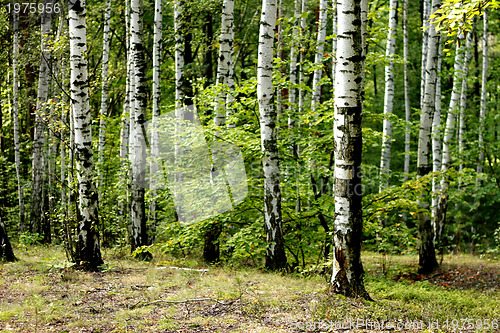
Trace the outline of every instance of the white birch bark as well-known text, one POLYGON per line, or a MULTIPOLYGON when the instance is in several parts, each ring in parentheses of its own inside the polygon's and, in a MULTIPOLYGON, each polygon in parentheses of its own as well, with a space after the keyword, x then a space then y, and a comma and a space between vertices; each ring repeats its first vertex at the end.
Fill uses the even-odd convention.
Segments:
POLYGON ((178 113, 182 112, 181 109, 184 103, 185 96, 184 87, 184 36, 183 29, 184 31, 183 18, 183 7, 184 5, 183 0, 176 0, 174 6, 174 19, 175 41, 175 92, 176 116, 179 117, 178 113))
POLYGON ((109 81, 108 77, 109 59, 110 35, 111 0, 107 0, 105 6, 104 18, 103 39, 102 64, 101 75, 102 84, 101 91, 101 100, 99 124, 99 140, 98 144, 99 162, 99 175, 97 189, 98 187, 99 200, 101 200, 104 183, 104 168, 105 156, 104 152, 105 148, 106 130, 106 121, 108 105, 108 101, 109 81))
MULTIPOLYGON (((153 73, 152 92, 153 96, 152 117, 152 122, 153 128, 151 136, 151 155, 152 159, 150 165, 150 172, 151 176, 150 183, 150 192, 151 202, 149 207, 150 213, 151 226, 156 229, 156 212, 157 208, 156 193, 156 189, 158 182, 158 173, 161 168, 158 163, 159 153, 159 134, 157 130, 159 118, 161 114, 161 63, 162 19, 162 0, 155 0, 154 30, 153 45, 153 73)), ((155 232, 155 230, 151 230, 152 236, 155 232)))
POLYGON ((404 169, 404 179, 405 183, 408 180, 410 168, 410 146, 411 124, 410 126, 411 118, 411 114, 409 85, 408 63, 409 59, 408 42, 408 0, 403 0, 403 20, 402 24, 403 28, 403 50, 404 72, 404 88, 405 120, 407 124, 405 128, 405 146, 404 169))
POLYGON ((306 24, 307 22, 306 18, 304 14, 307 10, 307 0, 302 0, 302 4, 301 13, 302 15, 300 19, 300 43, 299 47, 300 51, 299 62, 300 60, 299 69, 299 78, 298 99, 299 97, 298 106, 298 115, 302 114, 304 110, 305 100, 305 91, 303 87, 305 83, 304 72, 304 65, 305 59, 303 45, 304 45, 307 28, 306 24))
POLYGON ((439 248, 441 236, 445 220, 447 207, 448 197, 449 178, 446 174, 450 167, 451 163, 451 154, 453 134, 458 112, 460 107, 461 84, 463 83, 464 75, 464 46, 462 40, 458 40, 456 48, 456 52, 454 66, 454 70, 453 85, 447 117, 443 140, 442 151, 442 161, 441 168, 442 174, 440 178, 440 192, 438 193, 436 205, 437 205, 434 220, 434 240, 437 247, 439 248))
POLYGON ((145 177, 146 161, 145 130, 144 126, 145 120, 145 113, 147 104, 146 93, 145 62, 143 35, 143 0, 131 0, 130 9, 130 45, 131 69, 133 85, 131 85, 133 100, 131 113, 129 145, 129 157, 131 165, 131 173, 132 179, 130 197, 130 222, 131 250, 133 251, 140 246, 147 245, 148 242, 146 228, 145 195, 145 177))
POLYGON ((320 102, 321 96, 321 87, 320 82, 322 77, 323 71, 322 61, 323 59, 326 36, 327 18, 327 8, 328 0, 320 0, 319 9, 319 15, 317 36, 317 40, 315 58, 315 66, 319 66, 314 70, 313 79, 313 85, 312 94, 311 109, 314 114, 317 106, 320 102))
MULTIPOLYGON (((301 0, 295 0, 294 17, 294 26, 292 29, 292 40, 290 48, 290 60, 289 77, 290 83, 288 95, 289 110, 288 121, 288 127, 291 131, 295 127, 296 119, 295 113, 297 109, 297 97, 298 91, 297 87, 298 65, 298 56, 300 44, 299 42, 300 36, 300 30, 299 26, 300 22, 301 6, 301 0)), ((291 152, 293 156, 296 156, 297 150, 295 137, 292 137, 291 152)))
POLYGON ((121 118, 120 141, 120 157, 122 161, 122 169, 126 171, 126 162, 128 158, 128 152, 129 136, 130 128, 129 130, 130 107, 130 69, 131 65, 130 46, 130 0, 125 0, 125 10, 126 32, 126 56, 127 60, 126 81, 125 96, 122 114, 121 118))
POLYGON ((335 147, 335 216, 333 236, 333 270, 330 284, 334 292, 348 296, 370 298, 364 287, 363 278, 364 274, 361 259, 362 206, 361 173, 361 162, 362 138, 361 129, 364 76, 364 30, 362 26, 366 23, 361 12, 365 7, 360 2, 353 0, 343 0, 337 2, 338 34, 337 63, 335 77, 335 123, 334 127, 335 147))
MULTIPOLYGON (((485 8, 483 15, 483 41, 482 64, 481 94, 480 106, 479 123, 478 143, 479 149, 479 153, 477 167, 476 171, 480 175, 483 171, 483 165, 485 156, 484 149, 484 141, 485 117, 487 109, 487 90, 488 68, 488 48, 489 50, 488 41, 488 12, 485 8)), ((478 186, 480 184, 480 180, 478 178, 477 182, 478 186)))
POLYGON ((19 114, 19 103, 18 99, 19 91, 18 65, 19 53, 19 43, 18 39, 19 35, 19 14, 14 11, 13 14, 13 52, 12 61, 13 83, 13 104, 12 108, 13 118, 14 153, 17 183, 18 193, 19 217, 19 232, 22 233, 25 231, 25 216, 24 193, 21 176, 20 151, 20 137, 19 114))
MULTIPOLYGON (((475 28, 475 24, 473 24, 473 28, 467 35, 466 44, 466 48, 464 60, 464 74, 462 82, 461 89, 459 111, 458 132, 458 136, 457 140, 458 142, 459 164, 459 171, 463 171, 463 158, 465 143, 465 111, 467 104, 467 82, 470 70, 469 65, 471 58, 471 54, 473 39, 473 31, 475 28)), ((458 189, 461 190, 461 180, 459 179, 458 189)))
POLYGON ((216 84, 220 91, 217 97, 217 101, 215 105, 215 113, 214 124, 217 126, 224 126, 226 123, 226 106, 228 95, 228 88, 233 70, 233 56, 234 22, 234 0, 224 0, 221 21, 221 32, 219 40, 219 51, 217 73, 216 84))
POLYGON ((266 250, 266 268, 273 270, 286 269, 287 261, 283 241, 281 206, 281 195, 279 175, 279 162, 276 135, 276 125, 277 115, 274 107, 272 73, 273 75, 273 53, 274 29, 276 24, 277 0, 263 0, 260 24, 258 54, 257 77, 257 90, 260 118, 262 159, 264 176, 264 220, 268 246, 266 250))
POLYGON ((78 222, 78 237, 76 255, 76 263, 88 269, 95 269, 103 263, 100 252, 98 206, 98 198, 96 186, 94 182, 94 162, 92 146, 91 115, 89 103, 88 82, 86 31, 86 12, 84 0, 69 0, 69 24, 71 83, 71 107, 73 111, 75 150, 75 155, 78 184, 80 220, 78 222))
MULTIPOLYGON (((442 152, 441 116, 441 101, 442 97, 441 80, 441 76, 438 74, 436 78, 436 86, 435 109, 433 119, 431 132, 432 142, 432 150, 433 166, 432 171, 434 175, 432 181, 432 197, 431 201, 432 223, 435 224, 435 219, 437 211, 438 195, 440 188, 440 179, 437 175, 441 168, 442 152)), ((442 64, 442 44, 440 41, 438 52, 437 74, 441 72, 442 64)))
POLYGON ((50 53, 48 49, 49 35, 51 31, 51 15, 45 11, 41 17, 41 46, 39 75, 36 110, 32 160, 32 187, 30 211, 31 215, 31 219, 30 232, 42 234, 46 219, 44 205, 44 190, 45 158, 44 154, 45 138, 45 114, 47 111, 46 104, 48 96, 48 91, 50 79, 49 71, 50 53))
POLYGON ((380 169, 381 175, 379 190, 381 193, 388 185, 388 179, 390 170, 391 154, 392 132, 392 122, 387 118, 393 113, 394 99, 394 60, 396 45, 397 21, 397 12, 398 0, 391 0, 390 3, 389 22, 389 26, 386 47, 386 61, 388 61, 385 67, 385 84, 384 107, 383 131, 380 169))
POLYGON ((422 50, 421 73, 421 89, 420 108, 423 109, 424 100, 426 84, 425 85, 426 75, 427 53, 428 48, 429 28, 429 18, 431 7, 431 0, 423 0, 423 5, 422 28, 422 50))
MULTIPOLYGON (((426 70, 425 83, 425 92, 422 112, 420 119, 420 126, 418 143, 417 178, 420 178, 428 174, 432 169, 432 164, 430 159, 431 147, 431 131, 433 116, 435 109, 437 69, 439 41, 440 37, 436 31, 434 24, 430 24, 429 29, 426 70)), ((420 271, 423 273, 432 272, 437 266, 433 238, 433 231, 430 218, 428 211, 430 204, 423 191, 419 199, 421 211, 417 213, 418 221, 418 228, 420 241, 419 248, 419 259, 420 271)), ((440 8, 441 0, 432 0, 432 13, 440 8)))
POLYGON ((337 0, 333 0, 332 3, 333 8, 332 29, 332 37, 333 35, 332 42, 332 73, 333 87, 335 84, 335 77, 337 60, 336 56, 337 46, 337 39, 338 41, 337 34, 337 0))

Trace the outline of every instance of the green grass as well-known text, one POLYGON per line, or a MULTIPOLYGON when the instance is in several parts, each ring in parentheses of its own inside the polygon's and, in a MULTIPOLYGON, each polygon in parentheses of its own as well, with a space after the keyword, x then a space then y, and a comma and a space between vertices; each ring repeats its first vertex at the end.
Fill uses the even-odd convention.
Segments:
POLYGON ((230 267, 209 266, 209 272, 184 271, 167 268, 172 265, 187 267, 204 267, 191 258, 188 262, 157 257, 153 263, 138 262, 114 250, 103 253, 108 269, 99 273, 90 273, 72 270, 67 263, 62 249, 58 247, 35 247, 27 249, 16 249, 19 262, 0 264, 0 327, 3 332, 67 332, 80 329, 108 332, 197 331, 240 332, 293 332, 294 327, 312 331, 319 326, 351 323, 368 325, 363 327, 377 331, 376 324, 383 322, 421 324, 405 331, 438 331, 429 327, 429 323, 439 323, 441 330, 452 331, 452 319, 492 320, 499 319, 500 297, 497 284, 500 268, 499 261, 464 255, 443 257, 442 269, 435 276, 421 277, 416 272, 416 256, 384 256, 373 253, 363 253, 363 260, 366 273, 366 288, 375 302, 370 302, 329 294, 325 277, 317 276, 305 277, 275 273, 264 273, 256 269, 237 269, 230 267), (140 305, 157 300, 174 301, 207 298, 212 300, 174 304, 164 303, 146 306, 140 305), (166 264, 166 269, 160 269, 158 264, 166 264), (216 303, 213 299, 232 304, 216 303))

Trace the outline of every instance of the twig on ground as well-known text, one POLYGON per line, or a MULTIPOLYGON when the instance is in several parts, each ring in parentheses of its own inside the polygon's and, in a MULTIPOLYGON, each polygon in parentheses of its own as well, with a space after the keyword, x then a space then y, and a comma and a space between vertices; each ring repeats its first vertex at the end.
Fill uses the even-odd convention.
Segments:
POLYGON ((207 301, 212 301, 218 304, 226 306, 231 305, 241 298, 241 294, 239 297, 231 301, 227 302, 223 302, 218 300, 219 299, 205 297, 207 298, 200 298, 181 300, 177 301, 169 300, 157 300, 149 302, 139 302, 131 306, 128 307, 131 309, 152 305, 161 304, 180 304, 191 303, 207 301))
POLYGON ((195 269, 179 267, 172 266, 170 267, 157 267, 157 269, 174 269, 179 270, 192 271, 203 272, 207 272, 210 270, 208 269, 195 269))

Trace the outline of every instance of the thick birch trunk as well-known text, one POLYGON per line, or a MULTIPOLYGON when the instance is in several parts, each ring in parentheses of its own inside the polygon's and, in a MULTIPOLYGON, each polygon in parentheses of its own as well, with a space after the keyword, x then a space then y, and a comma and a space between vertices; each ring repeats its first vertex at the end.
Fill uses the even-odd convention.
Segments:
POLYGON ((144 126, 145 120, 145 112, 147 104, 146 93, 145 62, 143 35, 143 0, 132 0, 130 8, 130 45, 131 67, 133 86, 132 94, 133 96, 133 110, 131 110, 131 120, 129 144, 129 157, 131 164, 131 171, 132 181, 130 185, 131 190, 130 195, 130 216, 131 250, 133 251, 138 247, 148 244, 146 225, 145 198, 145 177, 146 161, 145 130, 144 126))
MULTIPOLYGON (((46 107, 50 77, 49 73, 50 53, 48 49, 49 35, 51 31, 51 15, 46 11, 42 14, 41 23, 41 48, 40 65, 38 86, 34 137, 33 144, 32 167, 32 183, 31 204, 30 208, 31 216, 30 232, 42 234, 46 220, 46 213, 44 207, 44 189, 45 159, 44 155, 45 137, 45 118, 44 113, 47 112, 46 107)), ((49 0, 45 0, 45 3, 49 0)))
POLYGON ((460 104, 461 84, 463 83, 464 73, 464 59, 464 47, 462 41, 458 41, 457 43, 454 67, 454 73, 452 94, 450 100, 443 140, 442 157, 442 161, 441 170, 442 172, 440 184, 440 191, 441 191, 437 197, 437 203, 434 226, 434 236, 436 247, 440 247, 441 236, 446 216, 448 197, 449 178, 446 174, 450 167, 451 163, 451 148, 455 124, 460 104))
POLYGON ((390 0, 389 27, 386 48, 386 59, 389 61, 385 67, 385 83, 384 106, 383 132, 380 170, 381 168, 381 177, 379 189, 381 193, 388 185, 388 179, 390 170, 391 154, 392 132, 392 122, 387 118, 393 113, 394 97, 394 59, 396 44, 397 20, 397 12, 398 0, 390 0))
POLYGON ((162 0, 155 0, 154 32, 153 45, 153 75, 152 90, 153 95, 152 118, 153 130, 151 136, 151 155, 152 159, 150 165, 150 172, 151 176, 150 183, 150 192, 151 202, 149 208, 150 212, 151 230, 151 235, 154 235, 156 230, 156 222, 157 218, 156 213, 157 208, 156 193, 156 188, 158 184, 159 171, 161 167, 158 160, 159 156, 159 134, 157 130, 159 118, 161 114, 161 63, 162 19, 162 0))
POLYGON ((320 0, 319 17, 318 23, 317 40, 315 59, 315 65, 320 67, 314 70, 313 79, 312 97, 311 108, 312 112, 314 113, 318 104, 320 103, 321 95, 321 87, 320 83, 323 73, 322 62, 324 51, 326 37, 327 17, 327 8, 328 0, 320 0))
MULTIPOLYGON (((488 12, 489 11, 485 10, 483 16, 483 42, 482 65, 481 95, 480 107, 479 122, 478 144, 479 148, 479 153, 477 167, 477 173, 480 174, 483 172, 483 165, 485 156, 484 149, 484 130, 485 116, 487 108, 487 90, 488 68, 488 12)), ((479 187, 480 181, 478 178, 477 183, 479 187)))
POLYGON ((111 5, 111 0, 107 0, 105 6, 104 18, 103 39, 102 66, 102 73, 101 101, 99 125, 99 141, 98 145, 99 159, 99 172, 98 185, 97 185, 100 203, 102 202, 102 198, 104 182, 104 172, 105 168, 104 166, 105 158, 104 149, 105 151, 106 128, 106 121, 108 105, 108 99, 109 83, 108 79, 109 57, 110 35, 109 31, 110 29, 111 5))
POLYGON ((94 162, 92 146, 91 115, 89 104, 88 81, 86 35, 86 12, 84 0, 69 0, 69 9, 70 62, 71 72, 71 106, 74 113, 73 117, 74 123, 75 156, 77 173, 79 198, 78 206, 80 213, 78 224, 78 238, 76 252, 76 263, 87 269, 94 269, 103 264, 100 251, 98 207, 98 197, 94 179, 94 162))
MULTIPOLYGON (((423 107, 420 120, 420 127, 418 143, 417 177, 420 178, 428 174, 432 169, 432 164, 430 159, 431 145, 431 133, 432 121, 435 108, 437 68, 439 40, 440 38, 435 29, 434 24, 430 24, 429 31, 425 83, 425 93, 423 107)), ((433 231, 430 216, 428 212, 430 204, 428 199, 425 194, 425 190, 423 190, 419 200, 421 211, 418 212, 418 228, 420 241, 419 248, 419 259, 420 271, 423 273, 432 272, 438 265, 436 259, 433 238, 433 231)), ((441 0, 432 0, 432 13, 440 8, 441 0)))
POLYGON ((364 56, 363 19, 361 12, 364 7, 360 2, 352 0, 344 0, 337 3, 338 31, 337 65, 335 76, 335 125, 334 129, 335 145, 335 215, 333 245, 333 270, 330 283, 332 291, 347 296, 369 298, 364 286, 363 277, 364 273, 361 261, 362 205, 361 176, 362 138, 361 127, 362 113, 364 56))
POLYGON ((20 152, 20 137, 19 114, 19 104, 18 100, 19 90, 18 64, 19 52, 18 38, 19 34, 18 27, 19 29, 19 14, 14 11, 13 14, 13 54, 12 58, 13 74, 13 120, 14 152, 16 173, 18 192, 19 216, 19 232, 22 233, 25 231, 25 217, 24 194, 22 183, 21 175, 20 152))
POLYGON ((408 180, 410 168, 410 144, 411 124, 410 126, 411 118, 411 114, 409 85, 408 62, 409 57, 408 44, 408 0, 403 0, 403 44, 404 78, 404 89, 405 119, 407 123, 405 130, 405 147, 404 170, 404 181, 408 180))
POLYGON ((268 247, 266 251, 266 268, 273 270, 286 269, 287 262, 283 240, 281 206, 281 194, 279 176, 279 167, 278 150, 276 136, 276 112, 274 105, 272 76, 273 70, 273 54, 274 28, 276 24, 276 14, 277 0, 263 0, 259 36, 257 78, 257 93, 259 106, 261 129, 261 147, 263 155, 264 189, 264 216, 268 247))

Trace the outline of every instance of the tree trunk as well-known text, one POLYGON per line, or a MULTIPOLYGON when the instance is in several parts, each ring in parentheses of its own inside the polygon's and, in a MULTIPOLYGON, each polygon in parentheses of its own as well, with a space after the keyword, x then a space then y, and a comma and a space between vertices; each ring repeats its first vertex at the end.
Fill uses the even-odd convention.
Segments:
POLYGON ((318 23, 317 40, 315 59, 315 66, 319 66, 314 70, 313 79, 312 97, 311 108, 312 111, 315 117, 316 116, 315 111, 317 106, 320 102, 321 96, 321 87, 320 83, 322 76, 323 70, 322 66, 322 62, 324 51, 326 37, 327 17, 327 8, 328 0, 320 0, 319 17, 318 23))
MULTIPOLYGON (((436 85, 438 54, 439 40, 440 38, 435 29, 435 24, 430 24, 429 30, 425 84, 425 93, 423 107, 420 120, 420 127, 418 145, 417 178, 425 177, 432 169, 432 165, 430 160, 431 144, 431 133, 432 121, 435 108, 436 85)), ((420 243, 419 248, 419 264, 421 273, 428 273, 433 271, 438 265, 436 259, 433 238, 433 231, 429 211, 429 199, 425 194, 425 188, 419 198, 419 204, 421 209, 418 213, 418 227, 420 243)), ((441 2, 440 0, 432 0, 432 13, 439 9, 441 2)))
POLYGON ((422 111, 424 107, 424 100, 426 84, 425 80, 426 80, 427 53, 428 49, 429 29, 429 18, 431 7, 431 0, 423 0, 422 26, 423 27, 422 32, 422 50, 421 73, 421 82, 420 103, 420 107, 422 111))
POLYGON ((261 128, 261 147, 263 156, 264 190, 264 220, 268 246, 266 250, 266 268, 272 270, 286 269, 287 261, 284 247, 283 238, 281 208, 281 195, 279 175, 279 162, 276 135, 276 121, 277 115, 274 106, 272 74, 273 70, 273 54, 274 28, 276 24, 277 0, 263 0, 260 24, 258 54, 257 77, 257 91, 261 128))
POLYGON ((161 58, 162 24, 162 0, 155 0, 154 32, 153 49, 153 85, 152 89, 153 95, 152 118, 153 129, 151 143, 151 155, 150 172, 151 176, 150 183, 150 196, 151 200, 149 208, 150 212, 149 221, 150 219, 151 237, 156 234, 157 212, 157 198, 156 189, 158 185, 159 171, 162 169, 158 162, 159 154, 159 134, 157 130, 159 118, 161 114, 161 58))
MULTIPOLYGON (((442 172, 440 186, 441 191, 438 196, 434 225, 434 236, 436 247, 440 248, 442 230, 445 222, 448 199, 449 178, 446 174, 450 167, 451 163, 451 147, 455 124, 460 104, 461 84, 463 84, 464 78, 464 66, 468 66, 464 62, 464 48, 462 40, 458 39, 457 43, 454 67, 453 87, 447 117, 443 141, 441 170, 442 172)), ((467 44, 472 40, 468 35, 467 44)))
POLYGON ((409 81, 408 66, 409 53, 408 48, 408 0, 403 0, 403 20, 402 24, 403 28, 403 51, 404 73, 404 89, 405 119, 407 123, 405 130, 405 147, 404 170, 404 179, 405 183, 408 179, 410 170, 410 144, 411 124, 410 126, 411 118, 410 95, 409 89, 410 85, 409 81))
POLYGON ((86 31, 86 12, 84 0, 69 0, 69 24, 71 83, 71 106, 74 113, 75 149, 75 155, 78 184, 79 204, 78 239, 76 249, 76 263, 85 269, 94 270, 103 264, 100 251, 98 205, 98 197, 94 179, 94 162, 92 146, 91 115, 89 104, 88 82, 86 31))
POLYGON ((109 58, 110 36, 109 32, 110 28, 111 6, 111 0, 106 0, 104 16, 103 41, 102 62, 102 73, 101 102, 99 122, 99 141, 98 145, 99 159, 99 166, 98 170, 99 172, 98 185, 97 185, 99 196, 99 201, 102 204, 104 184, 104 177, 105 167, 104 168, 105 159, 106 123, 106 119, 108 111, 108 99, 109 83, 108 78, 109 58))
MULTIPOLYGON (((233 70, 233 54, 234 30, 234 0, 224 0, 221 21, 221 32, 219 40, 219 51, 217 71, 216 84, 220 90, 218 94, 214 112, 214 124, 219 127, 223 127, 226 123, 228 103, 228 96, 231 95, 233 87, 229 87, 231 77, 232 80, 233 70)), ((219 245, 218 240, 222 229, 219 223, 213 223, 209 224, 204 236, 204 240, 203 257, 205 262, 212 263, 219 261, 220 257, 219 245)), ((215 171, 214 166, 212 166, 212 170, 215 171)), ((213 152, 214 155, 218 153, 213 152)))
MULTIPOLYGON (((50 53, 48 49, 49 35, 51 31, 51 15, 48 11, 44 11, 41 18, 41 48, 39 76, 36 111, 36 120, 33 145, 32 166, 32 187, 30 211, 31 215, 31 220, 30 231, 42 235, 47 218, 44 203, 45 198, 44 193, 45 156, 44 155, 45 137, 46 105, 50 78, 49 73, 50 53)), ((45 5, 49 0, 44 0, 45 5)))
POLYGON ((17 260, 15 256, 4 225, 0 216, 0 261, 7 261, 12 262, 17 260))
POLYGON ((132 91, 133 107, 131 111, 131 120, 129 144, 129 157, 131 165, 131 171, 132 181, 130 185, 131 189, 130 219, 131 245, 132 252, 138 247, 148 244, 146 225, 145 198, 146 143, 144 134, 145 112, 147 104, 146 87, 144 46, 143 37, 143 0, 132 0, 130 8, 130 44, 131 70, 133 85, 132 91))
POLYGON ((361 239, 363 219, 362 214, 361 170, 362 144, 361 124, 362 120, 362 101, 363 97, 365 49, 363 35, 365 31, 362 26, 365 22, 361 12, 364 7, 360 2, 353 0, 346 0, 337 3, 338 31, 337 64, 335 76, 335 125, 334 129, 335 145, 335 215, 333 245, 333 270, 330 283, 332 291, 349 297, 357 297, 370 298, 365 289, 363 280, 364 272, 361 260, 361 239))
MULTIPOLYGON (((483 42, 482 65, 481 95, 480 105, 479 124, 478 142, 479 150, 478 162, 476 171, 478 175, 482 174, 483 170, 484 156, 485 158, 484 149, 484 138, 485 116, 487 108, 487 90, 488 68, 488 12, 485 8, 483 15, 483 42)), ((480 181, 478 178, 477 185, 480 186, 480 181)))
POLYGON ((13 120, 14 152, 16 173, 18 193, 19 217, 19 232, 21 233, 25 232, 25 217, 24 194, 21 177, 20 146, 20 135, 19 112, 19 101, 18 103, 19 89, 18 65, 19 51, 18 39, 19 31, 19 14, 14 11, 13 14, 13 54, 12 58, 13 74, 13 120))
MULTIPOLYGON (((435 231, 435 219, 437 211, 438 196, 440 189, 440 179, 437 175, 441 168, 442 152, 441 117, 441 96, 442 92, 441 85, 441 76, 438 74, 436 78, 436 86, 435 109, 433 119, 431 132, 432 142, 432 150, 433 166, 432 170, 433 174, 432 183, 432 197, 431 201, 432 223, 435 231)), ((438 55, 437 72, 441 74, 442 62, 442 42, 439 43, 438 55)))
POLYGON ((391 155, 392 131, 392 122, 387 118, 393 113, 394 97, 394 60, 396 44, 397 20, 397 12, 398 0, 390 0, 389 26, 386 49, 386 61, 389 60, 385 67, 385 83, 384 106, 383 132, 380 170, 381 168, 381 177, 379 189, 381 193, 388 185, 388 181, 390 169, 391 155))

